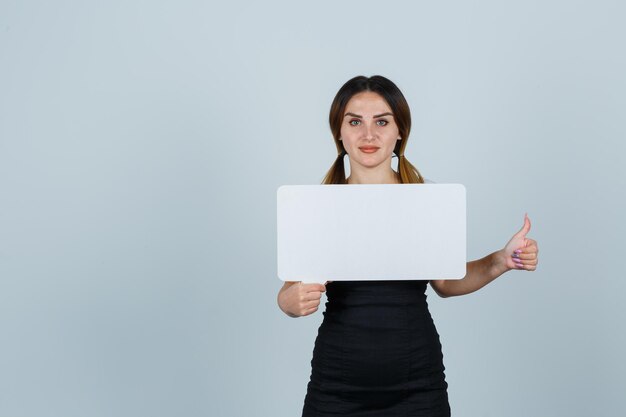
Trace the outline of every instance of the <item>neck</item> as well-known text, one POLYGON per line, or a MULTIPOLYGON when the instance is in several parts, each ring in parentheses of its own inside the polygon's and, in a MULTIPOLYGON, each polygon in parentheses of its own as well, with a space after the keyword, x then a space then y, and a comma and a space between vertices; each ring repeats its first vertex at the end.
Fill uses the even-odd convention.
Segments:
POLYGON ((366 168, 358 166, 353 166, 351 163, 350 168, 351 170, 350 175, 347 179, 347 184, 397 184, 401 183, 399 174, 389 166, 382 166, 371 168, 366 168))

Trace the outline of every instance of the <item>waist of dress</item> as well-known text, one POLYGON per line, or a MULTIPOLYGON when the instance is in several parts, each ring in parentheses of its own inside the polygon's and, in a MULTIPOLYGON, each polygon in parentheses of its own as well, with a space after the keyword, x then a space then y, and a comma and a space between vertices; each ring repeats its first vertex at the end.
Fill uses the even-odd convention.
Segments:
POLYGON ((326 293, 328 300, 328 304, 332 306, 347 305, 398 305, 425 304, 426 299, 425 290, 427 285, 427 281, 406 280, 407 281, 337 281, 327 284, 326 289, 326 293))

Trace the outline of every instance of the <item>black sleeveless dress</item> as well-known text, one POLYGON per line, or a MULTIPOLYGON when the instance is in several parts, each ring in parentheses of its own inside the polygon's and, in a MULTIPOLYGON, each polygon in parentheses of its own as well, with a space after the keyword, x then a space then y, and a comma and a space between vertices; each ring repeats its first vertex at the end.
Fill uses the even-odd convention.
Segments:
POLYGON ((428 281, 337 281, 326 284, 327 301, 323 321, 319 328, 311 362, 312 370, 302 413, 303 417, 349 416, 354 417, 409 417, 426 416, 431 417, 450 416, 450 412, 440 339, 428 309, 425 291, 428 281))

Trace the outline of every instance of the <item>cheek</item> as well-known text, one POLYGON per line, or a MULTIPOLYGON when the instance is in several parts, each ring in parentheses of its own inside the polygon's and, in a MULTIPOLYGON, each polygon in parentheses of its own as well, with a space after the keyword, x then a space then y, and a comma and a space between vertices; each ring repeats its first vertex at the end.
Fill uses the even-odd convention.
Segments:
POLYGON ((340 130, 340 138, 343 140, 346 136, 346 132, 344 128, 342 127, 340 130))
POLYGON ((399 136, 399 131, 397 127, 397 126, 394 125, 393 128, 388 131, 389 132, 389 136, 392 136, 394 140, 398 138, 399 136))
POLYGON ((399 131, 396 127, 396 129, 390 130, 387 133, 386 138, 389 142, 391 146, 395 146, 396 143, 399 136, 399 131))
POLYGON ((345 145, 348 146, 353 142, 355 130, 354 129, 350 129, 342 128, 340 131, 340 135, 345 145))

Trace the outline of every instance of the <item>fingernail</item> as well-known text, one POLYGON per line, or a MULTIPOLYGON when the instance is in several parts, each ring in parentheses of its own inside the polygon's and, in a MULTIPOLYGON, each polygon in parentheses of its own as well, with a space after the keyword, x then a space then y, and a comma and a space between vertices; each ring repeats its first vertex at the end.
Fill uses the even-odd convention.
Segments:
POLYGON ((515 250, 514 252, 519 254, 520 253, 523 251, 520 249, 515 250))
POLYGON ((517 253, 513 253, 511 256, 514 258, 519 258, 519 254, 517 253))

